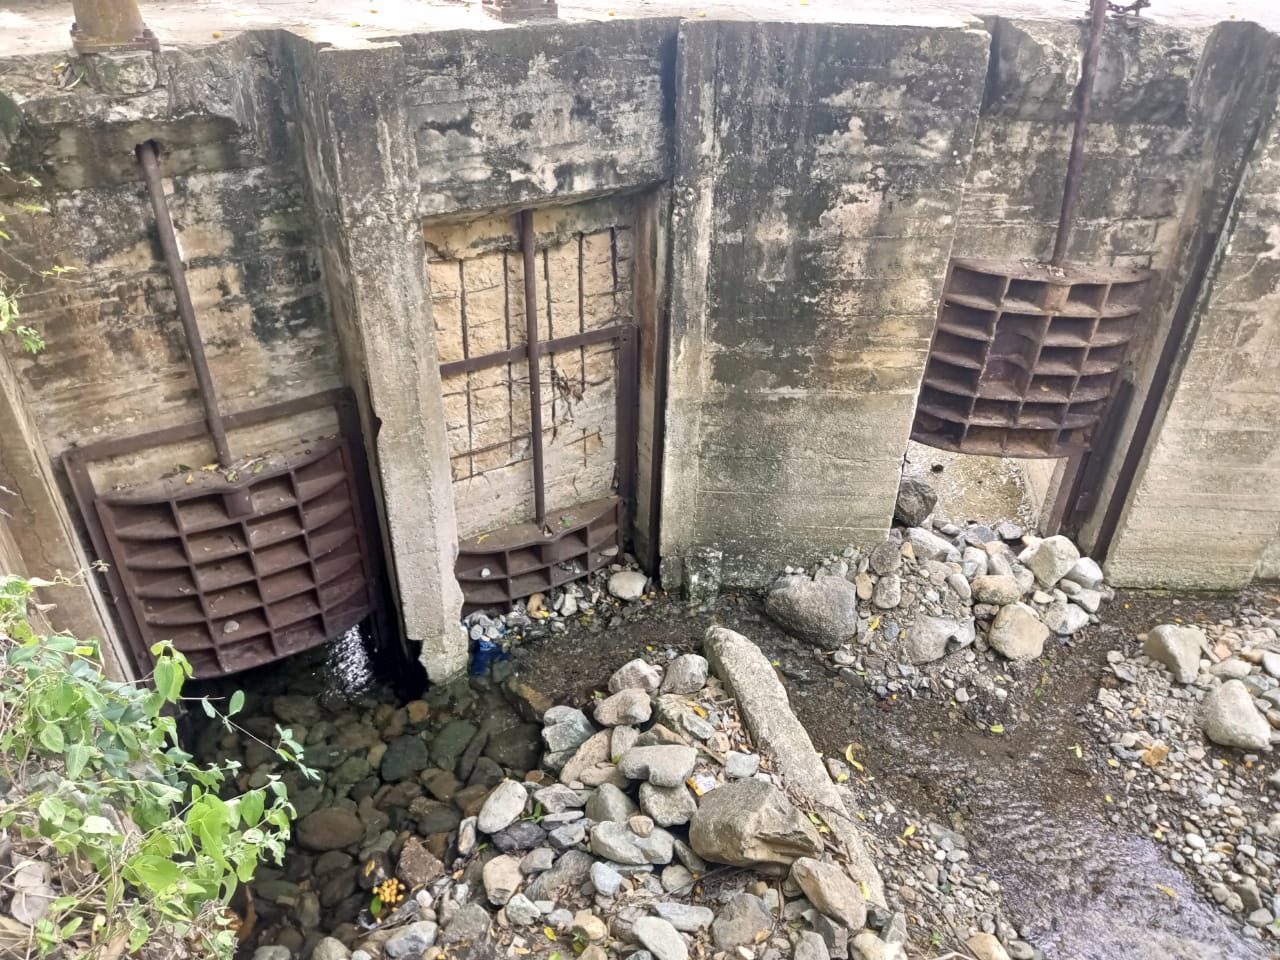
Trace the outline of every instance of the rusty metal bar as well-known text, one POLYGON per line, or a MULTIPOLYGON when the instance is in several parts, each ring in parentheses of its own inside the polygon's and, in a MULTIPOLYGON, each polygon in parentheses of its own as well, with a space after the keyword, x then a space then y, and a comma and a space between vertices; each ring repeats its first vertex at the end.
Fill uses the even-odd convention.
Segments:
POLYGON ((73 0, 72 6, 75 19, 71 32, 75 49, 81 53, 94 53, 112 50, 143 49, 158 49, 156 38, 146 27, 135 0, 73 0))
POLYGON ((1089 34, 1082 64, 1081 80, 1078 90, 1079 100, 1063 193, 1062 206, 1051 259, 1052 265, 1059 266, 1064 260, 1076 214, 1083 172, 1084 152, 1092 104, 1092 99, 1107 9, 1107 0, 1091 0, 1091 16, 1089 34))
POLYGON ((156 221, 160 243, 165 257, 184 330, 208 427, 221 465, 230 466, 232 459, 225 428, 219 412, 216 395, 188 287, 175 233, 163 189, 157 147, 153 140, 136 146, 136 154, 143 170, 156 221))
POLYGON ((544 528, 546 519, 544 461, 540 377, 538 361, 542 349, 538 339, 536 283, 535 237, 532 211, 524 210, 519 213, 520 242, 523 259, 527 353, 529 370, 531 414, 531 446, 534 476, 535 513, 538 526, 544 528))
MULTIPOLYGON (((602 343, 628 336, 633 328, 627 324, 617 324, 610 326, 540 342, 539 355, 555 353, 570 349, 602 343)), ((525 359, 529 353, 526 346, 519 346, 511 349, 440 364, 441 377, 447 377, 525 359)))

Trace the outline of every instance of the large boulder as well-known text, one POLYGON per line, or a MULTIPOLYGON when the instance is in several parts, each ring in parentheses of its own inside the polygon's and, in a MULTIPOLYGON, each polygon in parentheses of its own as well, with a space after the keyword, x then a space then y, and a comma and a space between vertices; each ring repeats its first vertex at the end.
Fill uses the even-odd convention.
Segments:
POLYGON ((994 619, 989 632, 988 641, 991 647, 1011 660, 1035 659, 1042 654, 1044 644, 1049 635, 1049 630, 1038 618, 1034 610, 1023 603, 1013 603, 1001 608, 994 619))
POLYGON ((1168 668, 1178 683, 1188 683, 1193 682, 1198 674, 1201 652, 1206 642, 1205 634, 1199 627, 1162 624, 1149 631, 1144 639, 1143 654, 1168 668))
POLYGON ((1045 539, 1029 551, 1025 563, 1035 576, 1037 582, 1045 589, 1052 588, 1060 580, 1074 569, 1081 557, 1076 545, 1066 536, 1056 535, 1045 539))
POLYGON ((1001 605, 1017 602, 1022 597, 1022 590, 1016 578, 1011 575, 981 575, 973 578, 970 584, 973 597, 977 602, 990 604, 1001 605))
POLYGON ((695 852, 706 860, 738 866, 755 866, 779 872, 801 857, 817 856, 823 847, 820 835, 806 817, 772 784, 753 779, 732 782, 719 787, 703 797, 690 823, 689 842, 695 852))
POLYGON ((1204 732, 1211 741, 1220 745, 1251 750, 1261 750, 1269 747, 1271 736, 1271 728, 1268 721, 1256 707, 1247 687, 1239 680, 1228 680, 1207 695, 1203 705, 1201 725, 1204 732))
POLYGON ((766 604, 767 613, 787 632, 798 638, 833 649, 855 636, 858 619, 858 599, 856 587, 843 578, 825 577, 815 581, 800 581, 775 590, 769 594, 766 604))
POLYGON ((947 561, 953 556, 957 559, 961 556, 952 543, 923 527, 912 527, 905 531, 904 539, 911 547, 918 561, 935 560, 947 561))
POLYGON ((357 844, 363 836, 364 826, 354 811, 336 807, 321 808, 303 818, 296 826, 298 843, 306 849, 318 852, 341 849, 357 844))
POLYGON ((894 512, 894 521, 906 527, 921 526, 933 511, 937 501, 937 493, 928 483, 912 478, 905 478, 901 481, 894 512))
POLYGON ((811 858, 799 858, 791 867, 790 878, 801 889, 812 904, 822 913, 853 931, 861 930, 866 924, 866 902, 858 886, 837 866, 811 858))
POLYGON ((972 644, 976 637, 975 622, 973 617, 960 618, 941 616, 917 616, 915 623, 904 631, 903 650, 910 663, 919 665, 939 659, 946 654, 948 644, 954 641, 958 648, 972 644))

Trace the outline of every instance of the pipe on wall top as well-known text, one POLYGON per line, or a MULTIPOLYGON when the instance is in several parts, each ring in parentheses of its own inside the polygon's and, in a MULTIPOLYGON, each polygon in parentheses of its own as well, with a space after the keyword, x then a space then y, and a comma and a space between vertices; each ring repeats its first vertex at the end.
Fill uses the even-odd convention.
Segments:
POLYGON ((74 23, 71 31, 75 48, 82 53, 90 53, 124 49, 157 49, 158 45, 153 34, 147 29, 135 0, 73 0, 74 23))
POLYGON ((1085 146, 1107 9, 1107 0, 1091 0, 1091 19, 1086 49, 1083 57, 1079 93, 1079 105, 1075 120, 1059 221, 1050 262, 1059 267, 1065 257, 1078 206, 1083 167, 1085 146))
POLYGON ((221 466, 230 466, 233 460, 196 318, 174 229, 163 187, 157 146, 153 140, 136 146, 136 155, 142 167, 156 221, 159 238, 170 276, 195 374, 206 420, 221 466))

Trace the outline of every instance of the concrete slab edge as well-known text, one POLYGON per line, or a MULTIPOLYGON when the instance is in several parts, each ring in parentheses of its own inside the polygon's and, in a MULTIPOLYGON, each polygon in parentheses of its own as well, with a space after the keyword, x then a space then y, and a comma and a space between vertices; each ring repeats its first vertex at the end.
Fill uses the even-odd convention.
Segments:
POLYGON ((764 653, 749 638, 721 626, 711 626, 704 636, 704 652, 713 670, 734 698, 760 755, 769 758, 773 770, 782 777, 784 791, 802 810, 814 812, 828 825, 838 846, 844 850, 853 879, 866 882, 871 902, 885 906, 883 883, 856 826, 803 726, 793 712, 786 692, 764 653))

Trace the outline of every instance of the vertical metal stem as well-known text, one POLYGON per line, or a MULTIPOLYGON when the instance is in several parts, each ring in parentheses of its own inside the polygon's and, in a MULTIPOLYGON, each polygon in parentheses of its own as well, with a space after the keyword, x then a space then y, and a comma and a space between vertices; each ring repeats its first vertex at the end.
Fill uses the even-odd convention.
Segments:
POLYGON ((523 259, 526 331, 531 411, 531 443, 533 459, 535 507, 536 521, 539 527, 545 526, 546 516, 541 398, 539 364, 539 345, 537 315, 535 241, 532 211, 524 210, 519 213, 520 242, 523 259))
POLYGON ((136 146, 136 154, 143 170, 152 206, 155 213, 159 238, 169 272, 195 374, 206 420, 221 466, 231 466, 232 458, 226 433, 218 407, 216 396, 182 263, 172 222, 163 189, 156 146, 153 140, 136 146))
POLYGON ((1064 187, 1062 206, 1051 261, 1054 266, 1060 266, 1065 256, 1078 204, 1084 157, 1084 151, 1091 110, 1093 92, 1107 9, 1107 0, 1091 0, 1091 12, 1090 29, 1082 64, 1081 80, 1078 90, 1079 101, 1064 187))

